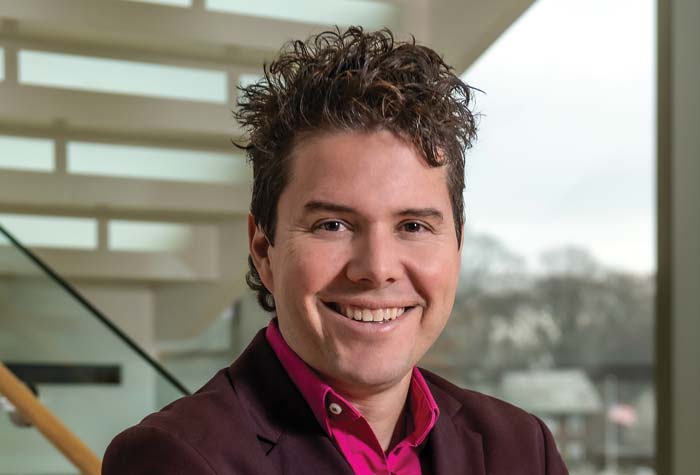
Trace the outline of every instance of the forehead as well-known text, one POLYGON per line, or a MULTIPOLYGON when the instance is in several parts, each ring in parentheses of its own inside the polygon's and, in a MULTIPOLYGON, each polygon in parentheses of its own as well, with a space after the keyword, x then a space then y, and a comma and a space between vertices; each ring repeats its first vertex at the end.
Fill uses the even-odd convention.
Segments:
POLYGON ((290 180, 280 199, 280 207, 303 207, 308 200, 322 200, 336 202, 369 212, 405 207, 432 207, 446 211, 450 208, 445 166, 431 167, 415 147, 388 131, 372 132, 340 132, 319 134, 301 139, 291 153, 290 180))

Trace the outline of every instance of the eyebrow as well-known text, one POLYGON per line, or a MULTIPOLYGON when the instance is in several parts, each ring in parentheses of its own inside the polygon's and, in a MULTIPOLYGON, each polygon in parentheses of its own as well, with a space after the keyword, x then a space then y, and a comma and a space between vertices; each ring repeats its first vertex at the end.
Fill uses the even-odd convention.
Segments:
POLYGON ((402 216, 407 216, 425 218, 431 218, 436 219, 441 222, 444 220, 444 216, 442 212, 435 208, 411 208, 404 210, 400 211, 397 215, 402 216))
POLYGON ((304 205, 304 209, 308 212, 323 211, 338 212, 347 213, 351 213, 355 212, 354 208, 347 206, 334 203, 330 202, 314 200, 308 202, 304 205))
MULTIPOLYGON (((354 213, 357 211, 353 208, 348 206, 330 202, 317 200, 313 200, 308 202, 304 205, 304 209, 308 212, 326 211, 344 213, 354 213)), ((410 208, 402 210, 396 213, 397 216, 404 216, 436 219, 441 222, 444 220, 444 216, 442 212, 435 208, 430 207, 426 208, 410 208)))

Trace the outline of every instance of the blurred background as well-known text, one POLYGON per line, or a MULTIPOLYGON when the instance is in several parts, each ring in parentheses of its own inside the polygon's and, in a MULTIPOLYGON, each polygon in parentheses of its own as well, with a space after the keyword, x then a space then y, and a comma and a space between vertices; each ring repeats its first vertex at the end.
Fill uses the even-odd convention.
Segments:
MULTIPOLYGON (((477 88, 475 109, 480 115, 479 141, 467 154, 467 226, 459 291, 448 328, 421 364, 456 382, 510 401, 540 416, 550 427, 573 475, 691 475, 691 453, 700 437, 694 405, 700 397, 699 337, 700 251, 698 80, 698 4, 693 0, 298 0, 294 2, 226 0, 6 0, 0 2, 0 360, 99 456, 116 433, 172 400, 201 386, 220 368, 228 365, 269 320, 245 285, 251 171, 231 140, 242 136, 232 117, 240 86, 254 82, 285 41, 337 26, 388 27, 404 40, 410 34, 440 52, 467 83, 477 88)), ((35 428, 23 426, 10 400, 0 397, 0 475, 74 474, 78 472, 35 428)))

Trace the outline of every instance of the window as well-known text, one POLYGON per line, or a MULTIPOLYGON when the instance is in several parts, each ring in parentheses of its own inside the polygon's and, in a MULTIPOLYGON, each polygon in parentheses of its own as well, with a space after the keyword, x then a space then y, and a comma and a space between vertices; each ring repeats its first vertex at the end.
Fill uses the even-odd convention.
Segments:
POLYGON ((25 245, 41 247, 54 247, 89 250, 97 248, 97 223, 95 219, 84 218, 24 215, 16 214, 0 214, 0 224, 25 245))
POLYGON ((9 169, 44 172, 50 172, 54 170, 54 148, 53 141, 46 139, 39 139, 19 137, 7 136, 0 135, 0 169, 9 169))
POLYGON ((68 164, 68 172, 75 174, 95 175, 147 179, 191 182, 220 183, 247 182, 251 173, 243 157, 232 154, 215 152, 100 143, 69 142, 67 146, 68 164))
POLYGON ((191 232, 191 226, 185 224, 153 222, 147 222, 112 220, 108 226, 108 241, 110 250, 125 251, 177 251, 185 249, 190 242, 191 232))
POLYGON ((191 7, 191 0, 128 0, 128 1, 144 3, 151 3, 155 4, 172 6, 181 7, 191 7))
POLYGON ((245 0, 205 0, 207 9, 253 16, 273 18, 330 25, 336 24, 350 26, 348 25, 360 24, 369 29, 377 29, 397 23, 399 8, 389 2, 383 2, 368 0, 359 1, 353 0, 336 0, 330 1, 308 0, 298 0, 294 2, 283 0, 270 0, 263 2, 252 2, 245 0))
POLYGON ((228 99, 227 90, 227 78, 225 72, 139 62, 27 50, 21 50, 19 54, 19 82, 23 84, 114 93, 129 94, 218 103, 226 103, 228 99))
POLYGON ((482 113, 479 142, 467 154, 466 226, 462 278, 450 324, 424 361, 464 386, 485 390, 549 420, 560 419, 556 440, 573 473, 648 473, 654 462, 653 321, 655 258, 654 206, 655 100, 655 3, 651 0, 567 2, 539 0, 464 73, 466 82, 486 92, 476 94, 476 110, 482 113), (580 420, 580 433, 568 433, 570 420, 580 420))

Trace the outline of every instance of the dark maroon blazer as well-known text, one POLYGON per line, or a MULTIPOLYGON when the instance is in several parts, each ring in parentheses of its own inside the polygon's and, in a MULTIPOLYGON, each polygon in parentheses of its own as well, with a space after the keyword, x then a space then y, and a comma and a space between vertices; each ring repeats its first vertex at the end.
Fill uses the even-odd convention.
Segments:
MULTIPOLYGON (((195 394, 178 400, 118 435, 107 448, 103 463, 102 475, 245 475, 252 474, 275 475, 353 474, 351 468, 318 423, 309 407, 280 364, 261 330, 245 351, 229 368, 221 370, 195 394)), ((427 441, 421 456, 422 473, 432 475, 564 475, 568 473, 549 431, 539 419, 509 404, 479 393, 461 389, 432 373, 422 370, 440 410, 440 416, 427 441)))

